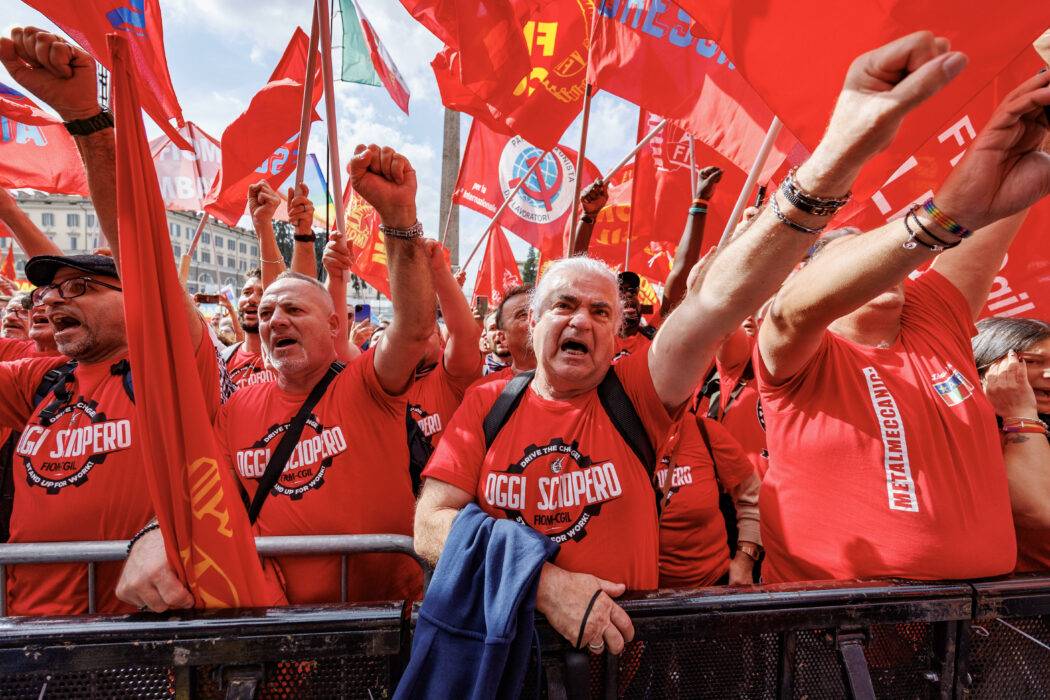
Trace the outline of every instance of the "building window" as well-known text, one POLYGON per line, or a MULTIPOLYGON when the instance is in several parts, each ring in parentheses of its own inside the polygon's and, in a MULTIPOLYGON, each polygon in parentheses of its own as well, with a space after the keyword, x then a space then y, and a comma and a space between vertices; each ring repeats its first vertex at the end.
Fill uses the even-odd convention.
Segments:
POLYGON ((174 243, 173 248, 174 255, 177 260, 181 258, 181 249, 180 245, 174 243))
POLYGON ((198 250, 194 249, 191 256, 193 261, 197 261, 198 259, 198 250))
POLYGON ((206 232, 202 232, 201 238, 201 242, 207 244, 211 243, 211 238, 209 233, 205 231, 206 232))
POLYGON ((253 258, 257 258, 259 254, 257 246, 253 245, 252 247, 251 245, 251 255, 253 258))
POLYGON ((67 216, 67 227, 79 227, 80 221, 79 214, 75 213, 68 213, 67 216))
POLYGON ((78 250, 78 236, 69 236, 69 250, 78 250))
POLYGON ((224 259, 222 254, 217 254, 217 263, 220 267, 224 265, 224 259))
POLYGON ((94 229, 97 225, 97 220, 95 214, 86 214, 86 227, 89 229, 94 229))
POLYGON ((211 259, 210 252, 206 251, 201 251, 201 261, 204 263, 210 263, 211 259))
POLYGON ((178 237, 180 234, 180 228, 178 224, 170 223, 169 226, 169 233, 171 237, 178 237))
POLYGON ((247 264, 245 260, 241 260, 239 264, 239 270, 243 272, 247 270, 247 264))
POLYGON ((227 267, 231 269, 235 269, 235 265, 236 261, 233 257, 228 257, 227 262, 227 267))
POLYGON ((55 224, 55 218, 54 213, 46 212, 41 215, 41 223, 43 227, 53 227, 55 224))
POLYGON ((215 244, 218 249, 222 249, 223 247, 223 240, 221 236, 217 235, 215 237, 215 244))
POLYGON ((227 248, 231 251, 235 251, 236 249, 236 241, 232 239, 228 239, 227 244, 227 248))
POLYGON ((247 254, 247 247, 246 243, 242 242, 239 245, 239 252, 243 255, 247 254))
POLYGON ((15 265, 16 271, 16 275, 20 277, 24 277, 24 271, 25 261, 21 260, 17 260, 15 265))

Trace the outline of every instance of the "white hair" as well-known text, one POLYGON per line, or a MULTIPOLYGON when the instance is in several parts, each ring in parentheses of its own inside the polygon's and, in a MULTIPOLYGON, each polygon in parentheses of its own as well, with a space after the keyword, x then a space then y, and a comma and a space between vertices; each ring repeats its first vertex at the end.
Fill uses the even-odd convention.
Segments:
POLYGON ((531 295, 530 306, 534 319, 538 320, 543 313, 548 310, 548 299, 559 285, 561 278, 566 278, 570 286, 572 280, 583 275, 594 275, 610 286, 612 296, 615 300, 614 307, 615 328, 619 331, 623 318, 623 306, 620 299, 618 276, 601 260, 582 255, 555 260, 549 265, 531 295))

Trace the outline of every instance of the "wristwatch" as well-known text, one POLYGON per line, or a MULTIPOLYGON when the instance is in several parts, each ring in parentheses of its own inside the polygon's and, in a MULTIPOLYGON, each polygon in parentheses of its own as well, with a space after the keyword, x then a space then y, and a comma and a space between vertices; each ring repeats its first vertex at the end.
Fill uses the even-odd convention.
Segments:
POLYGON ((301 235, 296 233, 293 237, 295 241, 300 242, 314 242, 318 239, 315 233, 311 232, 310 234, 301 235))
POLYGON ((89 118, 62 122, 69 133, 74 136, 85 136, 107 128, 114 127, 114 122, 112 114, 107 109, 102 109, 99 114, 89 118))
POLYGON ((761 549, 755 545, 750 543, 738 543, 737 551, 743 553, 755 562, 757 562, 761 553, 761 549))

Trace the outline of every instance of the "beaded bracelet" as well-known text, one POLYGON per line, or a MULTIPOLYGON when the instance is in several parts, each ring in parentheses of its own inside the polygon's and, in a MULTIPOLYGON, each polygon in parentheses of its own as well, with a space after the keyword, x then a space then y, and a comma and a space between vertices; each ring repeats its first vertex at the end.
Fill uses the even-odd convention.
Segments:
POLYGON ((786 178, 780 187, 780 191, 791 204, 805 213, 818 216, 829 216, 833 215, 852 198, 852 190, 842 197, 821 197, 805 192, 798 183, 794 176, 798 168, 797 166, 790 170, 786 178))
POLYGON ((1018 417, 1004 417, 1002 420, 1003 424, 1001 430, 1007 433, 1046 433, 1048 429, 1047 424, 1040 419, 1036 418, 1018 417))
POLYGON ((1019 433, 1040 434, 1044 434, 1048 431, 1038 426, 1027 426, 1013 427, 1003 427, 1001 432, 1008 433, 1019 433))
POLYGON ((407 239, 413 239, 423 237, 423 225, 417 220, 412 226, 406 229, 398 229, 380 224, 378 228, 385 236, 394 238, 407 239))
POLYGON ((933 220, 936 224, 950 233, 962 239, 971 236, 973 232, 958 223, 948 216, 933 203, 933 198, 931 197, 924 202, 922 206, 924 210, 933 220))
POLYGON ((782 223, 797 231, 813 235, 823 232, 827 225, 817 228, 808 228, 788 219, 782 212, 777 201, 776 192, 770 197, 771 207, 773 212, 782 223))
POLYGON ((159 523, 156 521, 152 521, 139 530, 130 540, 127 546, 127 555, 130 555, 132 548, 136 542, 148 533, 159 528, 159 523))

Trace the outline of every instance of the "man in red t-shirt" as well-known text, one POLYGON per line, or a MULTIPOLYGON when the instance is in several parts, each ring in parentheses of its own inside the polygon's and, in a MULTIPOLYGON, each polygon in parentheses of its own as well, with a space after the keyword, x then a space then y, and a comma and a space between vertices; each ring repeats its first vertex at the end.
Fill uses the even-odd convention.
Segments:
POLYGON ((0 338, 16 340, 28 340, 28 334, 29 318, 31 305, 29 301, 27 292, 20 292, 11 297, 3 309, 2 317, 0 321, 0 338))
MULTIPOLYGON (((1007 96, 928 205, 863 236, 847 230, 826 240, 819 254, 782 288, 761 328, 755 362, 768 431, 770 462, 761 493, 762 531, 767 554, 763 578, 772 581, 888 576, 923 579, 963 579, 1006 574, 1014 568, 1015 548, 1008 487, 992 408, 980 387, 970 345, 974 319, 983 307, 997 270, 1029 207, 1050 191, 1050 160, 1038 147, 1048 135, 1043 109, 1050 103, 1050 74, 1040 74, 1007 96), (928 271, 911 280, 914 270, 932 262, 928 271), (961 240, 967 229, 977 231, 971 239, 961 240)), ((841 196, 845 188, 816 192, 825 196, 841 196)))
MULTIPOLYGON (((553 263, 541 281, 529 313, 538 368, 530 387, 487 453, 481 424, 501 390, 492 382, 469 391, 424 474, 427 478, 416 512, 416 550, 436 561, 458 511, 473 500, 490 514, 515 519, 548 534, 562 545, 556 564, 545 564, 539 578, 536 607, 562 635, 576 645, 618 653, 634 633, 629 619, 610 597, 626 589, 653 586, 657 579, 657 522, 652 490, 639 460, 633 458, 597 403, 596 390, 613 356, 620 305, 616 277, 602 268, 583 271, 586 260, 575 258, 553 263)), ((720 341, 775 291, 813 242, 803 230, 821 227, 828 215, 785 202, 763 212, 748 229, 719 252, 716 263, 690 274, 685 299, 668 317, 645 354, 634 354, 613 367, 650 436, 668 429, 709 367, 720 341)), ((958 54, 947 54, 947 43, 928 33, 916 33, 858 57, 851 67, 824 140, 794 176, 808 191, 832 198, 844 196, 862 165, 891 142, 905 114, 947 83, 966 63, 958 54)))
POLYGON ((416 380, 408 393, 408 410, 432 446, 438 445, 445 427, 460 404, 467 388, 481 376, 481 359, 478 349, 480 331, 474 319, 472 311, 445 259, 442 248, 433 246, 428 249, 430 266, 437 295, 448 336, 442 347, 440 329, 436 326, 430 338, 416 374, 416 380))
POLYGON ((505 291, 504 297, 494 313, 496 325, 502 340, 509 353, 510 365, 501 369, 486 374, 480 379, 474 382, 474 386, 511 378, 522 372, 536 369, 536 356, 530 343, 528 319, 530 296, 534 288, 522 285, 513 287, 505 291))
MULTIPOLYGON (((359 146, 349 168, 352 188, 376 208, 384 229, 393 303, 393 320, 371 349, 350 361, 329 385, 306 422, 298 442, 262 506, 255 528, 259 535, 411 534, 414 499, 409 474, 406 435, 406 396, 436 317, 433 298, 430 255, 441 255, 437 241, 423 241, 415 210, 416 178, 409 161, 389 148, 359 146)), ((230 467, 253 499, 272 454, 305 399, 337 359, 337 343, 346 345, 345 316, 336 313, 331 295, 316 279, 285 271, 264 291, 258 306, 260 336, 278 380, 238 389, 216 419, 216 433, 230 467)), ((417 564, 401 554, 374 554, 353 556, 349 564, 348 599, 358 601, 416 598, 421 590, 422 576, 417 564)), ((267 571, 281 581, 290 603, 328 603, 340 601, 340 557, 279 557, 266 561, 267 571)), ((167 565, 158 531, 144 536, 131 551, 121 584, 121 598, 135 603, 152 590, 185 591, 167 565)), ((344 284, 350 260, 346 243, 336 235, 330 242, 324 261, 344 284)))
POLYGON ((258 306, 263 293, 262 272, 258 267, 247 272, 238 302, 237 312, 239 323, 245 335, 244 343, 238 343, 232 354, 224 355, 231 379, 240 387, 248 386, 253 384, 273 381, 277 378, 272 369, 266 367, 259 333, 258 306))

